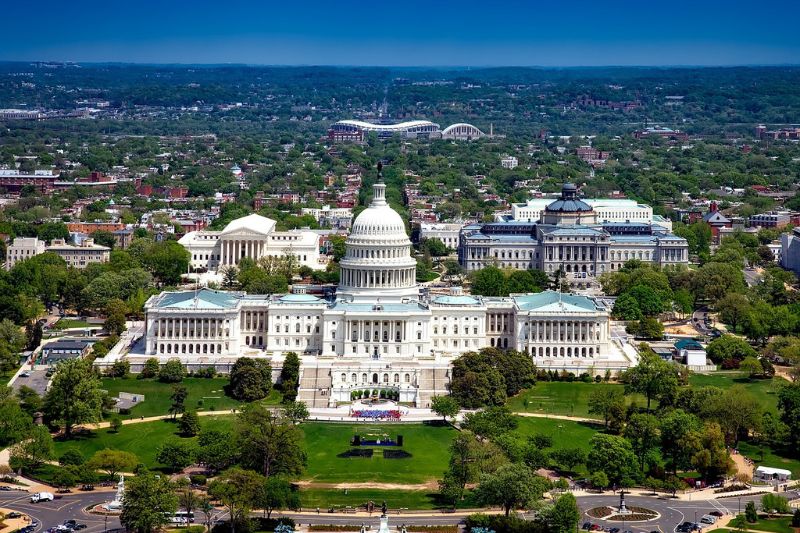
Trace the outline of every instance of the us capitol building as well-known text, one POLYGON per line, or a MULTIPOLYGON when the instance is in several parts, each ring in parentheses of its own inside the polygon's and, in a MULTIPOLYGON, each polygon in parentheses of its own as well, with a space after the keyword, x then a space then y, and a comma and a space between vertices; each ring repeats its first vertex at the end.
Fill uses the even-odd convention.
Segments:
MULTIPOLYGON (((259 295, 201 289, 196 291, 164 292, 149 299, 145 305, 146 321, 143 342, 127 356, 135 368, 151 356, 163 362, 177 357, 191 368, 214 366, 223 371, 241 356, 268 359, 277 373, 288 351, 301 355, 301 375, 298 398, 312 407, 327 407, 350 401, 352 390, 389 389, 399 392, 400 402, 428 408, 433 395, 447 394, 452 360, 465 352, 490 347, 528 352, 537 366, 548 369, 601 374, 625 369, 631 363, 609 333, 609 310, 597 299, 550 291, 499 298, 463 295, 455 289, 450 295, 421 296, 416 280, 416 264, 402 218, 385 200, 385 185, 380 178, 374 186, 373 202, 354 221, 341 264, 341 279, 334 301, 327 301, 309 294, 259 295)), ((238 224, 237 231, 248 229, 238 224)))

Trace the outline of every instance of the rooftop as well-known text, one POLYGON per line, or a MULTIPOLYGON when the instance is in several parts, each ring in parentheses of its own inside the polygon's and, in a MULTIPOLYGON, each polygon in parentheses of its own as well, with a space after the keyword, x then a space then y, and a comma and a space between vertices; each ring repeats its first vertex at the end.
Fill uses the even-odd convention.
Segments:
POLYGON ((562 293, 548 290, 543 292, 531 294, 517 295, 512 295, 512 298, 521 311, 550 311, 554 312, 573 311, 595 311, 599 308, 592 299, 584 296, 562 293))

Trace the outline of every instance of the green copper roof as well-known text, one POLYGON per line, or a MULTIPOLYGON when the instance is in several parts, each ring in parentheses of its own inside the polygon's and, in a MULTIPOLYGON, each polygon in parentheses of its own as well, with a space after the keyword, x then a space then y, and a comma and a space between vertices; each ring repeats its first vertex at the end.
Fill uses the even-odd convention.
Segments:
POLYGON ((547 291, 534 294, 516 295, 512 297, 519 308, 524 311, 595 311, 597 308, 595 302, 588 297, 570 294, 560 293, 553 291, 547 291))
POLYGON ((202 289, 198 291, 192 291, 172 292, 163 294, 156 304, 157 308, 211 309, 231 309, 236 307, 241 297, 239 293, 235 293, 220 291, 216 291, 209 289, 202 289))

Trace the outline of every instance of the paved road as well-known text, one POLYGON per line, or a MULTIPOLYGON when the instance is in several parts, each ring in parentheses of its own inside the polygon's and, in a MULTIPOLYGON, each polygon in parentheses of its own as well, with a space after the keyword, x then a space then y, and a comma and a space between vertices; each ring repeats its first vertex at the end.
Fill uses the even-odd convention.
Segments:
MULTIPOLYGON (((95 533, 120 527, 119 518, 98 516, 85 513, 85 509, 108 500, 113 492, 67 494, 52 502, 32 504, 28 492, 0 492, 0 506, 23 512, 39 522, 36 531, 42 531, 62 523, 68 519, 75 519, 87 525, 86 533, 95 533)), ((760 500, 761 495, 694 501, 642 496, 626 496, 626 505, 639 506, 655 510, 661 514, 660 518, 654 521, 626 523, 623 528, 639 533, 657 530, 670 533, 683 521, 694 521, 714 510, 734 515, 751 500, 760 500)), ((288 513, 298 524, 371 525, 378 526, 379 514, 375 512, 372 517, 336 513, 288 513)), ((390 525, 434 525, 457 524, 464 520, 462 515, 434 512, 426 516, 419 513, 407 514, 390 511, 390 525)), ((619 496, 609 492, 602 495, 579 496, 578 501, 583 513, 594 506, 618 506, 619 496)), ((623 527, 619 522, 605 522, 590 518, 584 514, 580 523, 587 521, 604 525, 623 527)), ((780 494, 790 499, 800 498, 798 490, 780 494)), ((214 520, 224 518, 224 513, 218 509, 214 520)))
MULTIPOLYGON (((47 369, 41 369, 37 370, 27 370, 31 373, 29 377, 18 376, 11 385, 14 391, 18 391, 23 386, 27 386, 33 389, 41 396, 43 396, 50 378, 46 377, 47 369)), ((28 364, 26 368, 30 368, 28 364)))
POLYGON ((120 523, 117 517, 108 517, 107 523, 105 517, 86 513, 84 509, 106 501, 114 495, 110 492, 98 493, 84 493, 66 494, 52 502, 30 503, 30 495, 26 492, 12 491, 10 492, 0 492, 0 506, 21 512, 30 516, 39 523, 35 531, 38 532, 63 523, 66 519, 73 519, 88 526, 84 533, 94 533, 101 532, 106 529, 115 529, 120 527, 120 523))
POLYGON ((702 335, 710 335, 713 329, 705 324, 704 319, 708 312, 708 307, 703 307, 699 309, 694 311, 692 315, 691 322, 692 326, 702 335))
POLYGON ((745 280, 749 288, 750 287, 755 286, 761 282, 763 276, 762 273, 756 270, 752 270, 744 269, 743 272, 745 280))

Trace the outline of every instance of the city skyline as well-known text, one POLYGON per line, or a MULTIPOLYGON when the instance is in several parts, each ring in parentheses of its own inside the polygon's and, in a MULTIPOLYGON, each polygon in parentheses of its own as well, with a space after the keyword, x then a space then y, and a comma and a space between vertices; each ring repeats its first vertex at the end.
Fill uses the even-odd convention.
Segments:
POLYGON ((9 19, 36 21, 36 39, 30 39, 31 25, 11 24, 0 38, 0 61, 53 61, 209 64, 416 66, 529 66, 552 67, 602 66, 711 66, 798 63, 800 51, 791 23, 800 15, 799 4, 779 1, 762 5, 757 9, 740 1, 694 3, 678 0, 666 6, 620 2, 591 3, 581 0, 563 6, 540 3, 506 2, 491 9, 474 1, 429 3, 409 1, 400 9, 392 5, 369 5, 347 1, 332 5, 316 1, 305 3, 302 13, 292 6, 235 1, 227 3, 224 10, 206 0, 188 6, 144 1, 120 16, 108 5, 93 0, 70 6, 51 1, 41 2, 35 14, 20 4, 4 8, 9 19))

